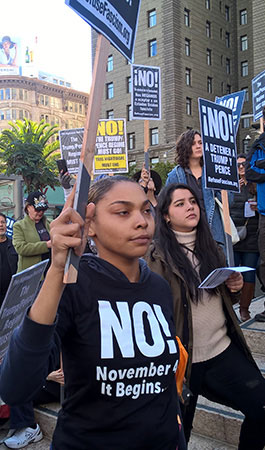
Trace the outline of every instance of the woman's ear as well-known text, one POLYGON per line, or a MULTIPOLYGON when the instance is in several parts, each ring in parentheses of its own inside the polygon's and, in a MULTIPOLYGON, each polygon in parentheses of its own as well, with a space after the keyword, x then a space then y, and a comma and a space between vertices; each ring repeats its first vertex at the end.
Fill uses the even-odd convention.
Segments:
POLYGON ((87 236, 92 237, 96 235, 95 228, 95 223, 94 219, 95 215, 95 205, 92 203, 91 203, 87 206, 86 210, 85 225, 85 232, 87 236))
POLYGON ((170 219, 168 214, 166 214, 165 213, 164 218, 168 226, 169 225, 170 227, 170 219))

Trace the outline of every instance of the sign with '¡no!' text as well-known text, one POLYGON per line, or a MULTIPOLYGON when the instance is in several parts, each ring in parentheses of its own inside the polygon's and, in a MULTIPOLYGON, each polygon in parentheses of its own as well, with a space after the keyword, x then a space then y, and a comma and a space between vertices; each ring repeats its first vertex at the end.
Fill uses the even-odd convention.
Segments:
POLYGON ((160 67, 152 67, 148 66, 132 65, 131 73, 132 87, 131 97, 132 111, 132 119, 155 120, 161 120, 161 86, 160 67))

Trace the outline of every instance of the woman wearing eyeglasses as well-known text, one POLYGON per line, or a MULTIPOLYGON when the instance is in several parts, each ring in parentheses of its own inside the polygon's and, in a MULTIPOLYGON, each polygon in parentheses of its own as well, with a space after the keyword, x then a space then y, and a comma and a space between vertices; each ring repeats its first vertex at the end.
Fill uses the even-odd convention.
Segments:
MULTIPOLYGON (((245 236, 243 235, 238 243, 234 247, 234 253, 235 265, 247 266, 256 269, 259 256, 257 238, 258 222, 258 218, 256 196, 256 184, 246 181, 245 172, 246 155, 240 153, 237 158, 237 162, 239 177, 240 189, 240 193, 235 193, 233 203, 230 209, 230 213, 236 227, 240 227, 245 226, 246 230, 245 236)), ((255 289, 255 281, 256 271, 250 271, 243 274, 244 282, 240 300, 240 317, 242 321, 250 320, 249 306, 254 295, 255 289)))

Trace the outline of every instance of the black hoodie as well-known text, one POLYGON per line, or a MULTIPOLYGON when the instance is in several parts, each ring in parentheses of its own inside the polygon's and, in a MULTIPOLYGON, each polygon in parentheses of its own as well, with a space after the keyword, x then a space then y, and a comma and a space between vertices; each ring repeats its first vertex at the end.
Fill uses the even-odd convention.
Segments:
POLYGON ((136 283, 129 282, 125 275, 112 265, 101 259, 92 255, 86 255, 81 258, 77 283, 66 287, 60 303, 57 324, 53 326, 40 325, 26 317, 22 325, 14 334, 2 367, 0 382, 0 395, 10 405, 27 401, 33 396, 45 377, 48 357, 52 349, 55 329, 61 340, 66 387, 66 397, 60 412, 53 440, 53 450, 176 450, 178 442, 178 429, 176 417, 178 408, 175 379, 175 371, 179 355, 175 337, 172 313, 172 298, 168 284, 159 276, 150 271, 144 261, 140 261, 141 274, 140 281, 136 283), (23 372, 19 370, 23 365, 23 372))

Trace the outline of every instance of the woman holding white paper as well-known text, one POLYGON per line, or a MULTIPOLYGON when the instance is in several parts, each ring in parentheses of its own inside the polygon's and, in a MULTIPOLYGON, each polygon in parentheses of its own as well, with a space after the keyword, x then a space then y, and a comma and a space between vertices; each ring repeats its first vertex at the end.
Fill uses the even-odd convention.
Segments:
POLYGON ((225 265, 224 256, 217 246, 210 232, 207 222, 201 212, 198 199, 192 188, 182 184, 171 184, 162 190, 158 199, 156 233, 154 243, 150 248, 146 258, 150 268, 164 277, 170 284, 174 301, 174 315, 177 334, 181 339, 189 354, 189 362, 186 373, 187 385, 193 395, 183 409, 184 431, 188 442, 190 436, 198 395, 202 394, 211 400, 222 403, 242 411, 246 416, 241 429, 239 449, 262 450, 265 443, 264 427, 265 415, 264 407, 265 401, 265 382, 252 357, 239 326, 232 306, 238 299, 243 283, 242 275, 238 273, 232 274, 225 283, 214 289, 197 289, 200 283, 212 270, 225 265))

